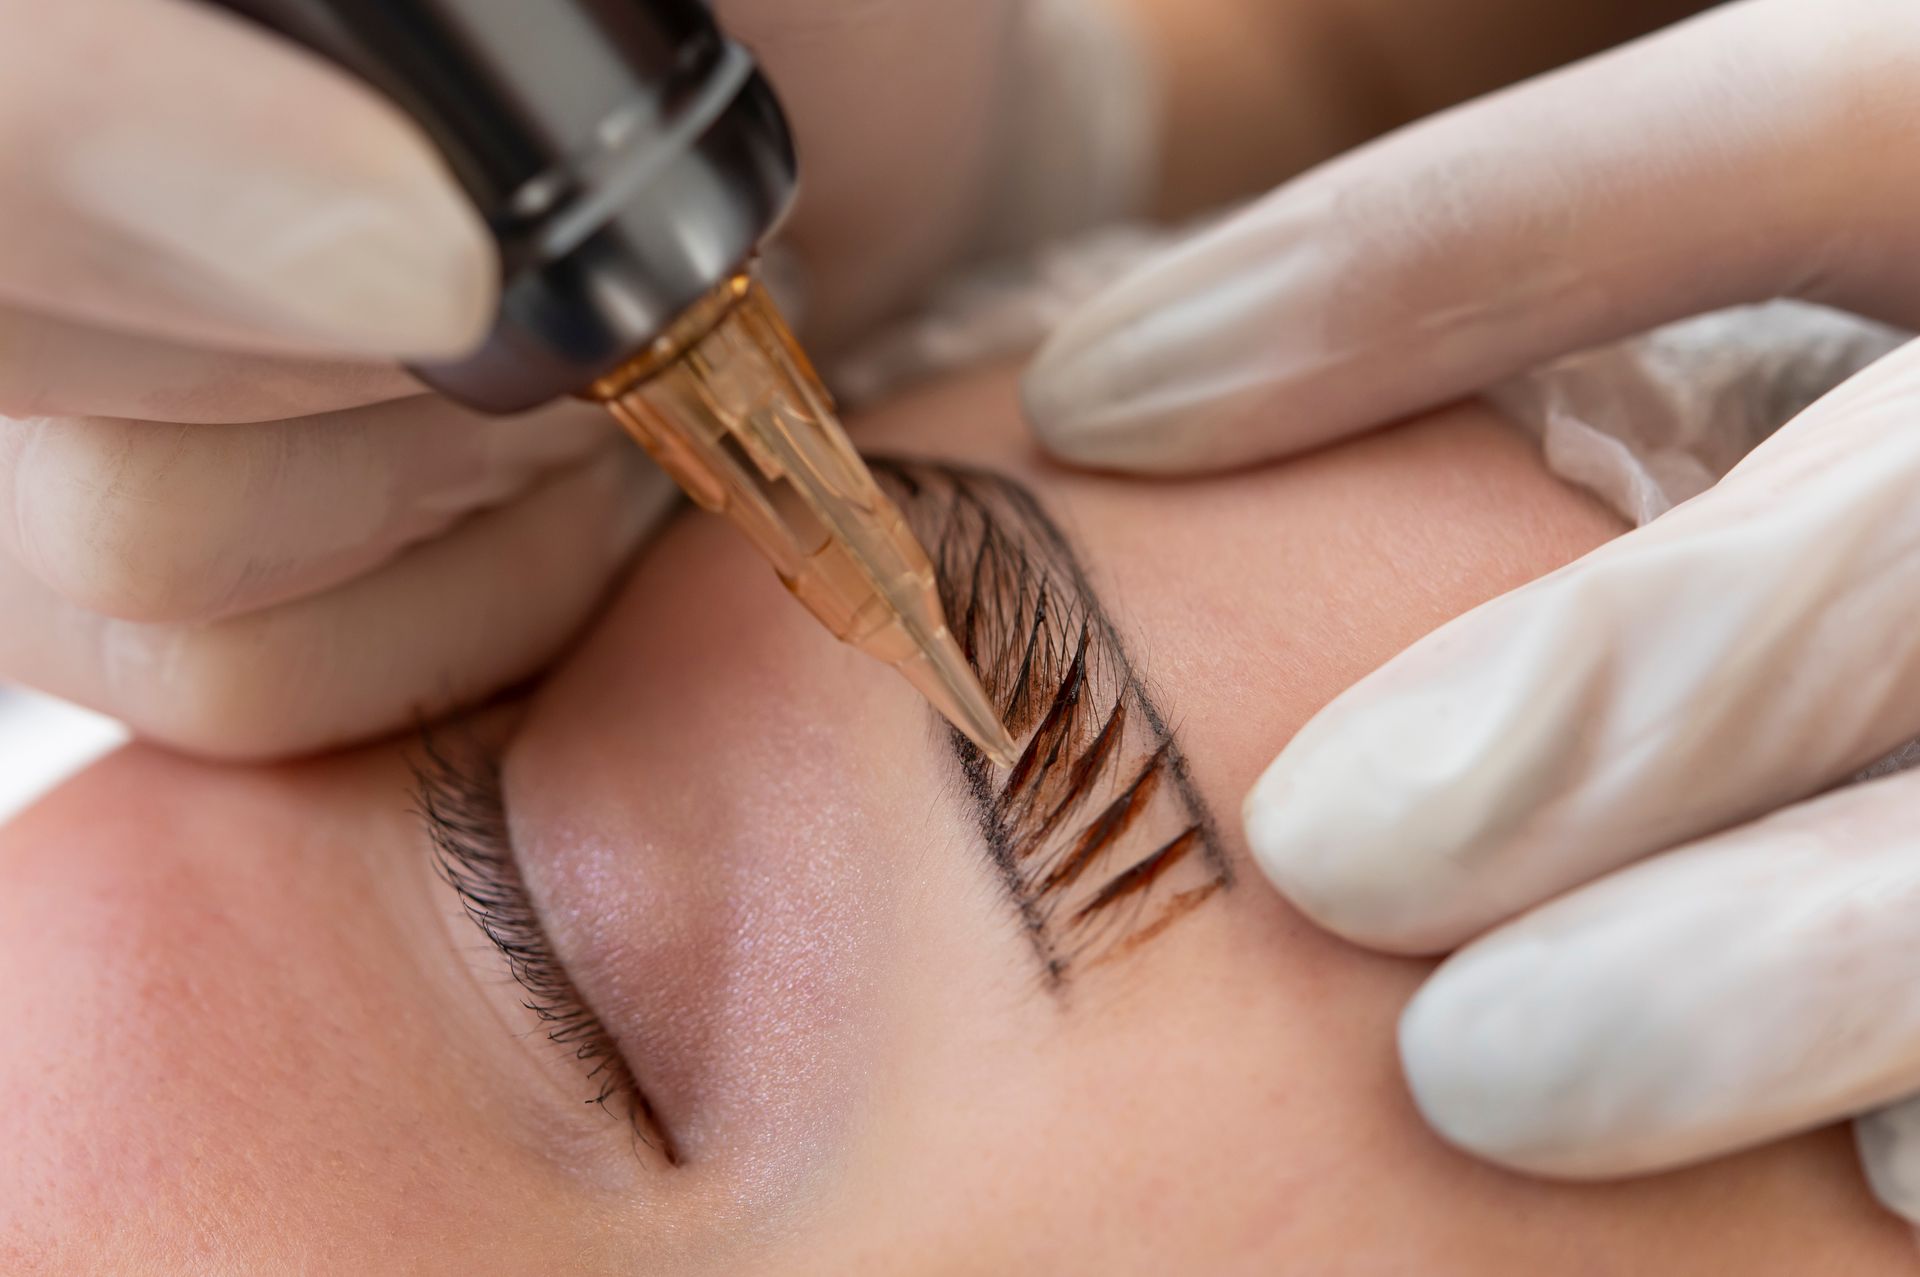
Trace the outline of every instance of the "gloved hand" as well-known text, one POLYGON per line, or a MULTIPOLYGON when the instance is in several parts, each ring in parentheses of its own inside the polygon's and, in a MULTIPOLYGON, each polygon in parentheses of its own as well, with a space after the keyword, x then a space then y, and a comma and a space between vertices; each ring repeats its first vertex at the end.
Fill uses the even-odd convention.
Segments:
MULTIPOLYGON (((0 674, 122 717, 143 734, 212 755, 261 756, 307 750, 407 724, 415 715, 478 697, 531 673, 577 630, 668 496, 665 483, 595 407, 565 404, 521 420, 483 420, 423 394, 391 361, 454 355, 478 338, 491 315, 492 246, 423 138, 388 104, 336 71, 227 14, 184 0, 0 1, 0 414, 0 642, 0 674)), ((826 344, 878 317, 979 238, 1059 214, 1100 177, 1037 209, 1020 178, 1087 124, 1067 106, 1029 129, 1012 128, 1000 105, 1062 97, 1028 72, 1052 60, 1040 42, 1072 38, 1073 5, 1047 4, 1044 29, 1006 0, 953 5, 934 0, 722 0, 721 18, 756 51, 783 94, 807 161, 806 189, 785 242, 801 279, 808 340, 826 344)))
MULTIPOLYGON (((1478 938, 1440 968, 1403 1017, 1400 1048, 1416 1101, 1443 1135, 1486 1157, 1546 1175, 1607 1176, 1671 1166, 1898 1101, 1920 1088, 1920 775, 1895 775, 1817 796, 1920 733, 1920 347, 1887 356, 1776 434, 1709 492, 1559 572, 1454 621, 1339 697, 1295 737, 1247 798, 1246 829, 1264 871, 1309 915, 1360 944, 1433 954, 1478 938)), ((1912 328, 1920 323, 1920 13, 1908 0, 1746 0, 1605 56, 1421 123, 1315 171, 1110 291, 1058 333, 1029 376, 1027 401, 1045 442, 1064 457, 1112 467, 1187 471, 1285 455, 1481 388, 1534 363, 1690 313, 1785 293, 1829 302, 1912 328)), ((1920 1103, 1862 1118, 1859 1138, 1875 1189, 1891 1206, 1920 1221, 1920 1103)))

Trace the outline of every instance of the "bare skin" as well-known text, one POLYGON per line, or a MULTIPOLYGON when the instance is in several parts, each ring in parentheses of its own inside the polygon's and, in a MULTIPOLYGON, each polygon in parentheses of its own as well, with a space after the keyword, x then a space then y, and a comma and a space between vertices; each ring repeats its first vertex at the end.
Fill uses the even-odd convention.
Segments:
POLYGON ((683 517, 647 553, 595 630, 550 681, 472 730, 506 739, 505 790, 515 849, 556 948, 621 1042, 681 1157, 672 1167, 619 1116, 588 1104, 584 1071, 530 1024, 503 967, 438 878, 409 793, 408 743, 274 769, 216 769, 137 747, 108 758, 0 833, 0 1014, 12 1028, 0 1049, 0 1264, 7 1271, 1000 1272, 1792 1274, 1912 1272, 1911 1238, 1871 1206, 1844 1135, 1830 1130, 1653 1180, 1603 1187, 1531 1183, 1478 1165, 1440 1145, 1412 1113, 1392 1055, 1393 1021, 1426 966, 1360 952, 1310 927, 1256 878, 1232 807, 1279 741, 1338 690, 1440 621, 1617 533, 1612 518, 1544 473, 1532 446, 1482 408, 1463 408, 1285 465, 1204 483, 1148 485, 1058 471, 1034 455, 1015 417, 1011 377, 997 372, 914 394, 858 424, 865 446, 955 458, 1016 474, 1064 526, 1175 729, 1237 873, 1236 884, 1132 952, 1050 990, 984 853, 943 735, 904 685, 822 636, 723 526, 683 517))

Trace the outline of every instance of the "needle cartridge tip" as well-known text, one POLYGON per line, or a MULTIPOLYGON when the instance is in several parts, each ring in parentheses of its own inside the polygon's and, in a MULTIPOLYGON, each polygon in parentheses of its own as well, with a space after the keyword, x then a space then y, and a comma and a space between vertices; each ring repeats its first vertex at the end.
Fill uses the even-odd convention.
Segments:
POLYGON ((837 637, 895 668, 960 732, 1002 767, 1014 765, 1015 745, 946 622, 930 557, 842 431, 827 391, 762 286, 742 274, 694 308, 646 354, 592 390, 699 506, 728 517, 768 559, 791 592, 837 637))

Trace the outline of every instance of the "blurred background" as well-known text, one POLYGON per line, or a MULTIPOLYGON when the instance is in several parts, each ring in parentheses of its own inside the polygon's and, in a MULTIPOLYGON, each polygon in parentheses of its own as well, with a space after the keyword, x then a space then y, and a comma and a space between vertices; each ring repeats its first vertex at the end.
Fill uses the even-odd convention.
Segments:
POLYGON ((0 821, 4 821, 48 787, 127 739, 127 732, 117 721, 55 701, 42 695, 0 684, 0 821))

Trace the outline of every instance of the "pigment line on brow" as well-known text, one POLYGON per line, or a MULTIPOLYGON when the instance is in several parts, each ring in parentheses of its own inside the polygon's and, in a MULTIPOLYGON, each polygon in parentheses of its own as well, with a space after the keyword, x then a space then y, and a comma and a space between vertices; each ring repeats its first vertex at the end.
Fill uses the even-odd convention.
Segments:
POLYGON ((994 807, 996 817, 1005 817, 1016 804, 1024 808, 1032 787, 1054 766, 1076 720, 1086 679, 1086 655, 1089 629, 1083 624, 1075 656, 1061 685, 1027 748, 1016 762, 994 807))
POLYGON ((1034 835, 1040 838, 1049 836, 1064 818, 1084 804, 1091 786, 1117 751, 1116 745, 1126 723, 1126 699, 1120 698, 1116 703, 1095 742, 1075 765, 1067 784, 1067 793, 1054 807, 1034 835))
POLYGON ((907 512, 930 524, 921 533, 937 551, 949 613, 963 620, 969 654, 985 679, 1006 699, 1010 729, 1032 737, 996 794, 992 767, 963 739, 953 739, 987 848, 1053 984, 1083 955, 1100 963, 1099 944, 1131 951, 1233 880, 1229 864, 1165 719, 1151 700, 1063 534, 1028 491, 1002 476, 929 463, 883 462, 876 469, 910 497, 945 485, 944 499, 928 496, 907 512), (1151 804, 1165 817, 1184 813, 1178 832, 1164 832, 1151 852, 1085 888, 1095 866, 1122 853, 1122 844, 1151 804), (1123 756, 1122 741, 1150 750, 1121 792, 1108 794, 1083 830, 1069 827, 1090 796, 1119 782, 1105 778, 1123 756), (1156 886, 1195 853, 1206 881, 1170 895, 1156 886), (1095 727, 1083 723, 1093 704, 1094 665, 1114 701, 1095 727), (1036 728, 1034 695, 1046 682, 1054 684, 1036 728), (1058 949, 1062 925, 1078 938, 1071 953, 1058 949))
MULTIPOLYGON (((1125 681, 1156 736, 1169 739, 1174 735, 1141 681, 1125 645, 1080 566, 1079 560, 1062 532, 1029 489, 1003 476, 989 475, 998 482, 1000 493, 1016 508, 1028 533, 1047 544, 1058 565, 1068 574, 1084 607, 1102 632, 1102 640, 1114 652, 1125 681)), ((1184 754, 1176 748, 1169 755, 1168 764, 1173 782, 1188 805, 1200 816, 1202 853, 1210 869, 1220 877, 1222 887, 1233 886, 1233 870, 1218 837, 1211 809, 1201 798, 1192 781, 1184 754)))
MULTIPOLYGON (((974 485, 989 488, 1014 511, 1023 533, 1046 549, 1049 565, 1068 578, 1072 595, 1084 613, 1083 627, 1096 634, 1120 673, 1124 694, 1119 700, 1135 699, 1149 730, 1156 739, 1170 740, 1173 734, 1142 683, 1121 639, 1063 533, 1029 490, 1002 474, 929 462, 917 464, 948 479, 954 489, 951 505, 955 518, 963 505, 996 534, 981 537, 982 544, 1004 543, 1005 537, 998 518, 974 485)), ((1232 871, 1217 838, 1210 811, 1193 785, 1183 756, 1176 746, 1166 751, 1165 764, 1180 798, 1199 818, 1203 856, 1225 886, 1232 883, 1232 871)), ((891 463, 889 473, 911 470, 916 463, 891 463)), ((1075 656, 1085 650, 1088 633, 1083 631, 1075 656)))
POLYGON ((1042 638, 1048 617, 1047 609, 1048 587, 1043 581, 1036 596, 1034 616, 1019 668, 1014 679, 1014 689, 1005 712, 1005 717, 1010 725, 1019 722, 1019 712, 1023 705, 1037 647, 1042 638))
POLYGON ((1016 902, 1023 928, 1050 978, 1057 979, 1063 971, 1037 903, 1026 895, 1010 838, 1003 824, 989 817, 995 801, 987 757, 976 748, 970 753, 962 747, 973 743, 949 724, 948 730, 975 805, 982 839, 1008 893, 1016 902))
POLYGON ((1189 828, 1164 845, 1111 880, 1094 899, 1081 908, 1072 920, 1076 923, 1081 922, 1116 900, 1138 892, 1151 884, 1191 851, 1201 832, 1196 825, 1189 828))
MULTIPOLYGON (((1151 797, 1163 771, 1166 743, 1153 755, 1132 781, 1095 819, 1069 852, 1053 869, 1042 884, 1043 892, 1072 884, 1090 864, 1131 827, 1134 817, 1151 797)), ((1105 890, 1088 907, 1093 910, 1107 901, 1105 890)))

